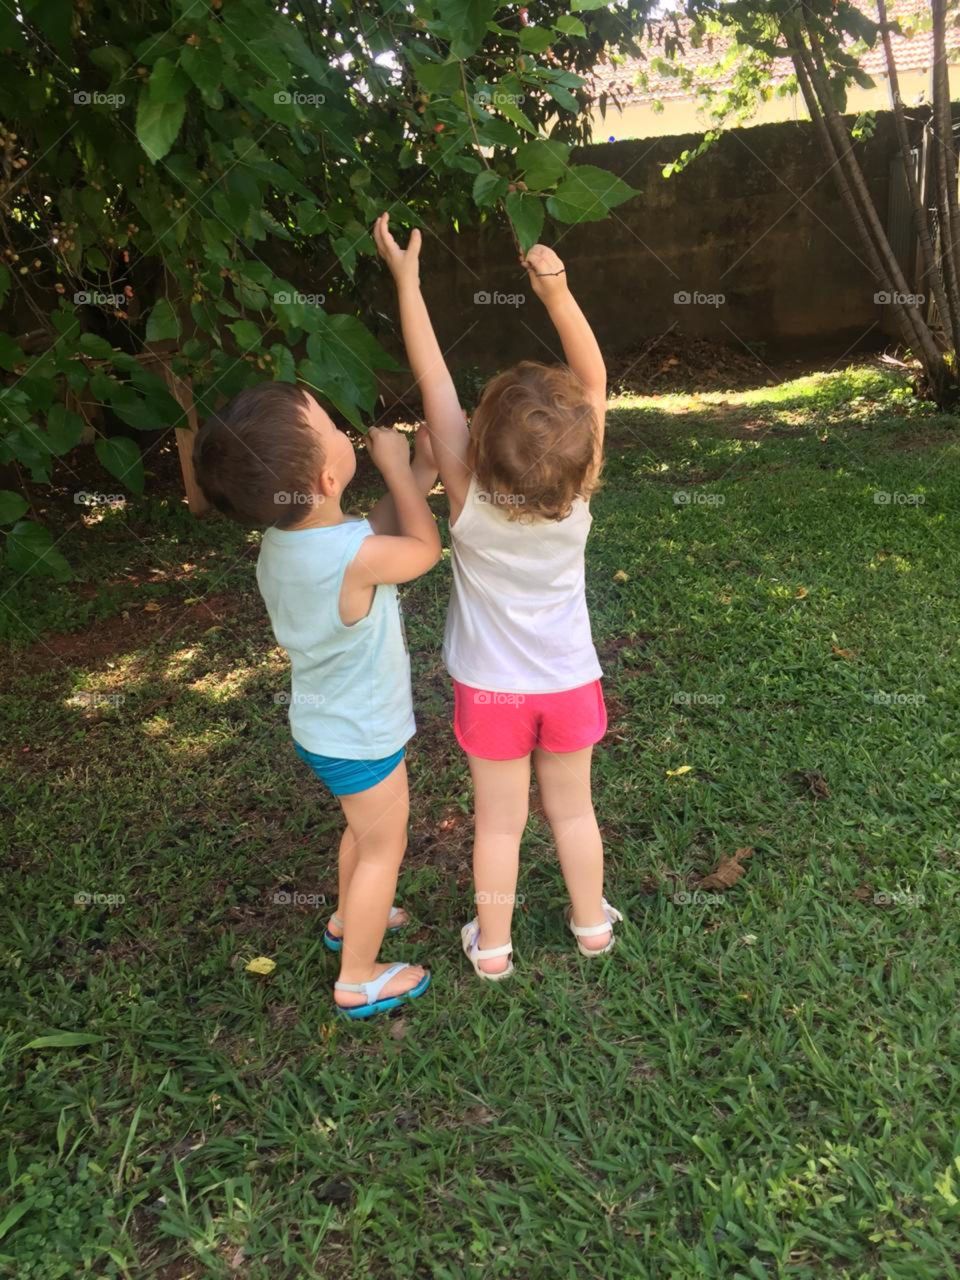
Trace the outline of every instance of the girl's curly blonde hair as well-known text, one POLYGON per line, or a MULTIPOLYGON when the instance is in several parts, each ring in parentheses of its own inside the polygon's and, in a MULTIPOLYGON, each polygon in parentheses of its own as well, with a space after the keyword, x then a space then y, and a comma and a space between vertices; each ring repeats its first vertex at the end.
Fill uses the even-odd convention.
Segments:
POLYGON ((569 515, 576 497, 588 498, 598 486, 597 413, 588 399, 582 383, 566 365, 549 365, 525 360, 492 378, 485 386, 471 422, 469 462, 481 489, 511 520, 561 520, 569 515))

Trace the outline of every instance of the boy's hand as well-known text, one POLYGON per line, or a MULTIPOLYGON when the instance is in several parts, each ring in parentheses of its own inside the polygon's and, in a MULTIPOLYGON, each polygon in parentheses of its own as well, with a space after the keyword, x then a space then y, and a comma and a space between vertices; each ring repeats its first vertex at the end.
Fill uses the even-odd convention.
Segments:
POLYGON ((545 303, 565 295, 569 292, 564 265, 562 261, 554 250, 543 244, 535 244, 520 261, 527 270, 533 290, 545 303))
POLYGON ((387 264, 390 270, 398 289, 402 286, 419 287, 419 256, 422 239, 420 231, 415 228, 411 233, 407 248, 401 249, 389 228, 389 213, 385 212, 374 222, 373 237, 380 255, 387 264))
POLYGON ((409 446, 406 437, 391 428, 385 427, 371 427, 367 436, 367 448, 373 462, 385 479, 410 468, 409 446))

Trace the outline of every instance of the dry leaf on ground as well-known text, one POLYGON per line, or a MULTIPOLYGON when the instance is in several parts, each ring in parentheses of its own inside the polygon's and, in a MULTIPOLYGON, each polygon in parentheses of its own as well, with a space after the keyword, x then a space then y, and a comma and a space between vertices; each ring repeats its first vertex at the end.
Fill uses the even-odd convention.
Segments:
POLYGON ((701 880, 698 887, 704 889, 725 890, 734 886, 745 873, 746 867, 742 865, 744 860, 751 857, 754 851, 752 847, 744 847, 736 850, 731 857, 721 859, 715 870, 701 880))

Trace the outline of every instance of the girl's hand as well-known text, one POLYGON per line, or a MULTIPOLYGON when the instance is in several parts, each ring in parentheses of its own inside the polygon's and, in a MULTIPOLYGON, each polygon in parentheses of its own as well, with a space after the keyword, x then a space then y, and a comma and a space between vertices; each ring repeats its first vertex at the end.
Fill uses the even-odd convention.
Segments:
POLYGON ((564 264, 555 251, 544 244, 534 244, 521 262, 528 272, 532 289, 545 303, 566 295, 569 291, 564 264))
POLYGON ((402 286, 419 287, 419 256, 422 240, 420 230, 414 229, 411 233, 407 248, 402 250, 389 229, 389 213, 385 212, 374 222, 373 235, 379 254, 387 264, 398 288, 402 286))

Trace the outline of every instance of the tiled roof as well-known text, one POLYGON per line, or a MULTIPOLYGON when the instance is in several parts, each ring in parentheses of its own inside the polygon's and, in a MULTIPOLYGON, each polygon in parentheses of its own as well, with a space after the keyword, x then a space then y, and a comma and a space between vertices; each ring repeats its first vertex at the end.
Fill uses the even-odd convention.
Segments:
MULTIPOLYGON (((612 102, 623 105, 654 100, 691 99, 696 90, 684 86, 673 76, 660 72, 652 65, 658 58, 664 60, 663 36, 678 34, 671 20, 653 20, 650 34, 642 41, 646 59, 630 58, 618 64, 609 61, 596 67, 592 82, 595 98, 606 92, 612 102), (645 73, 648 83, 637 81, 645 73)), ((701 48, 694 48, 688 37, 692 23, 682 18, 678 22, 682 50, 675 58, 678 64, 697 73, 698 81, 720 89, 733 82, 729 69, 709 74, 728 51, 731 41, 725 38, 704 38, 701 48)), ((932 31, 927 30, 908 36, 892 34, 893 51, 899 75, 930 70, 933 59, 932 31)), ((887 0, 888 20, 899 19, 906 26, 929 11, 929 0, 887 0)), ((865 51, 860 60, 861 68, 879 82, 886 79, 886 61, 882 41, 878 38, 874 47, 865 51)), ((776 58, 771 69, 771 79, 774 84, 787 80, 794 72, 790 58, 776 58)), ((873 20, 877 19, 876 5, 870 0, 864 0, 858 7, 873 20)))

